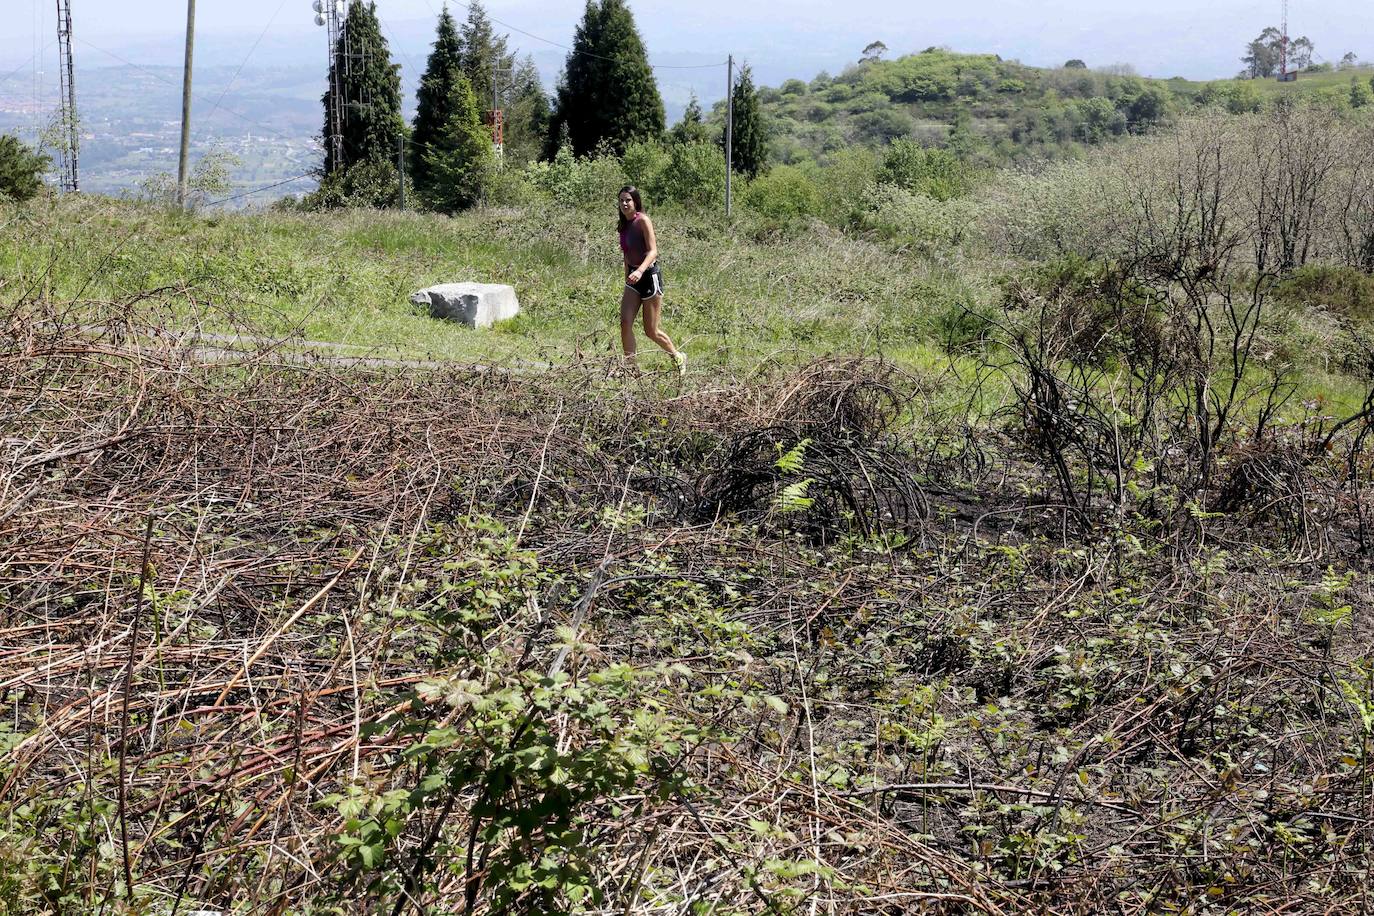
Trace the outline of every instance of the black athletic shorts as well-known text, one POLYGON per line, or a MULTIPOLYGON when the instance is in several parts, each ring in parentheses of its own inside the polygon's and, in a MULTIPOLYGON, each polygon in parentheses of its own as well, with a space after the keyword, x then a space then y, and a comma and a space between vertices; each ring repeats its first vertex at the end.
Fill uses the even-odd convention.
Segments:
POLYGON ((656 261, 648 270, 644 272, 638 284, 631 284, 627 277, 626 286, 635 291, 643 301, 663 294, 663 284, 661 272, 658 264, 656 261))

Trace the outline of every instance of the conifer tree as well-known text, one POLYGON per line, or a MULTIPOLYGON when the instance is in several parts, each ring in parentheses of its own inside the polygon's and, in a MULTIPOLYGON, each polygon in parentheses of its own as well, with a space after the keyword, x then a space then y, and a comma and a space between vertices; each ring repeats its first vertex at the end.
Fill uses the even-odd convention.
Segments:
POLYGON ((430 152, 453 114, 454 90, 454 77, 462 72, 462 47, 454 20, 446 6, 440 15, 434 44, 417 91, 417 107, 412 136, 411 172, 417 192, 427 196, 429 189, 426 153, 430 152))
POLYGON ((426 178, 425 200, 436 209, 452 212, 470 207, 480 199, 482 188, 492 164, 493 154, 489 132, 482 122, 477 102, 468 79, 458 68, 452 68, 449 77, 450 92, 446 105, 450 113, 438 135, 423 155, 426 178))
POLYGON ((750 177, 756 177, 765 167, 767 141, 756 90, 754 86, 750 67, 745 64, 732 91, 733 97, 732 163, 735 170, 750 177))
POLYGON ((575 33, 573 48, 566 61, 564 73, 559 85, 546 151, 551 155, 565 128, 575 155, 590 155, 604 140, 617 155, 635 140, 660 138, 665 128, 664 107, 641 39, 625 0, 588 0, 584 16, 575 33))
POLYGON ((491 109, 493 100, 492 80, 494 67, 500 70, 511 70, 514 60, 507 47, 507 36, 494 34, 491 24, 479 0, 470 0, 468 16, 461 29, 462 69, 470 81, 479 110, 483 112, 491 109))
POLYGON ((342 162, 335 162, 330 137, 329 111, 333 80, 323 99, 325 110, 324 146, 326 151, 324 171, 327 175, 363 161, 394 161, 405 127, 401 112, 401 85, 398 65, 392 63, 387 43, 382 34, 375 3, 352 0, 334 54, 334 62, 342 99, 342 162))
POLYGON ((686 144, 705 142, 708 138, 702 109, 694 92, 690 98, 681 119, 670 131, 672 139, 676 142, 686 144))

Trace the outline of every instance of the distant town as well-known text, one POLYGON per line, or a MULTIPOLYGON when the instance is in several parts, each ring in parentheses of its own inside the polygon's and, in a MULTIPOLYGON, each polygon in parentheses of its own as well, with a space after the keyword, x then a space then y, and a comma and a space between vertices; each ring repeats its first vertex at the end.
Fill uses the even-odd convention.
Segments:
MULTIPOLYGON (((193 117, 197 127, 191 143, 192 164, 208 156, 226 156, 234 193, 285 181, 276 188, 229 202, 229 206, 246 206, 313 189, 317 183, 313 173, 320 164, 318 74, 314 68, 285 67, 238 72, 229 93, 224 92, 235 72, 221 67, 201 75, 193 117)), ((81 182, 83 190, 118 196, 138 196, 157 175, 175 173, 179 140, 179 73, 175 68, 124 66, 78 70, 76 78, 81 100, 81 182)), ((14 133, 30 142, 47 139, 57 108, 57 87, 52 81, 38 87, 17 79, 0 84, 0 133, 14 133)))

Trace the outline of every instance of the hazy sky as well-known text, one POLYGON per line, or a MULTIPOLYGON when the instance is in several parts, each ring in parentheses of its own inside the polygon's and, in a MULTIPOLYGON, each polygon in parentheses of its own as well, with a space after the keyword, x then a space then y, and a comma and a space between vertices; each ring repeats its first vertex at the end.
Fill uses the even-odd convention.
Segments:
MULTIPOLYGON (((1080 57, 1093 66, 1125 62, 1147 75, 1203 78, 1235 75, 1245 42, 1279 19, 1279 0, 1151 0, 1129 3, 1094 0, 976 0, 911 2, 907 0, 796 0, 747 4, 734 0, 633 0, 631 5, 652 57, 661 62, 677 54, 705 60, 731 53, 768 62, 759 68, 770 83, 789 65, 797 72, 782 74, 809 77, 827 60, 832 70, 855 58, 868 40, 881 39, 895 55, 946 44, 956 50, 993 52, 1034 65, 1057 65, 1069 57, 1080 57)), ((210 63, 281 63, 291 48, 300 48, 304 63, 319 37, 311 22, 310 0, 198 0, 197 33, 210 63), (267 37, 248 58, 248 51, 265 30, 267 37)), ((72 0, 79 65, 98 65, 105 50, 146 63, 177 63, 172 37, 184 28, 185 0, 72 0)), ((1364 0, 1291 1, 1290 34, 1311 37, 1320 59, 1337 61, 1346 50, 1374 57, 1374 4, 1364 0)), ((33 67, 25 61, 36 48, 45 60, 53 55, 53 0, 0 0, 0 73, 33 67)), ((488 0, 487 13, 513 27, 568 45, 584 0, 488 0)), ((424 39, 443 0, 378 0, 378 8, 407 69, 423 63, 424 39)), ((523 52, 542 52, 547 61, 562 51, 512 30, 512 44, 523 52)), ((455 15, 466 14, 455 2, 455 15)))

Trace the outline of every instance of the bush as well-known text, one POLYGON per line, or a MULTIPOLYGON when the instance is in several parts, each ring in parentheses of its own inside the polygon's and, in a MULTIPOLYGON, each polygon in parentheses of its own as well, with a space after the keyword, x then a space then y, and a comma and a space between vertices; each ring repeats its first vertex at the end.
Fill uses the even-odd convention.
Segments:
MULTIPOLYGON (((238 157, 223 150, 216 149, 200 157, 194 165, 188 178, 184 204, 187 209, 195 210, 207 205, 216 199, 228 196, 232 189, 231 172, 242 162, 238 157)), ((177 206, 178 189, 176 176, 164 171, 152 175, 140 182, 140 198, 168 208, 177 206)))
POLYGON ((484 198, 487 205, 502 207, 517 207, 526 206, 538 202, 541 196, 540 190, 531 180, 527 170, 514 167, 499 167, 493 169, 488 173, 484 190, 484 198))
POLYGON ((661 178, 670 165, 671 159, 669 151, 658 141, 639 141, 628 146, 621 160, 622 167, 629 182, 656 199, 660 199, 662 189, 661 178))
POLYGON ((718 207, 722 205, 725 173, 722 149, 708 142, 671 142, 665 145, 656 141, 644 141, 629 147, 620 161, 628 181, 641 189, 646 197, 658 203, 670 202, 689 207, 718 207))
POLYGON ((949 150, 923 147, 911 140, 899 140, 892 143, 885 156, 878 176, 880 182, 896 186, 909 192, 923 194, 938 200, 946 200, 966 194, 972 187, 971 170, 949 150))
POLYGON ((669 150, 668 167, 662 175, 658 192, 662 200, 703 208, 717 208, 723 206, 726 169, 722 150, 712 143, 673 144, 669 150))
POLYGON ((0 135, 0 197, 7 197, 19 201, 25 201, 35 196, 42 187, 42 176, 52 164, 50 157, 25 145, 14 135, 0 135))
POLYGON ((774 168, 750 182, 742 195, 744 203, 759 214, 777 220, 788 220, 817 215, 822 211, 820 195, 815 183, 807 172, 798 167, 783 165, 774 168))
POLYGON ((553 202, 568 206, 585 207, 601 204, 614 207, 614 200, 619 188, 627 183, 627 177, 619 159, 607 150, 600 150, 596 155, 588 157, 575 157, 569 145, 560 148, 552 161, 531 163, 526 172, 528 180, 553 202))
POLYGON ((1281 282, 1275 292, 1277 301, 1285 305, 1305 310, 1320 308, 1357 324, 1374 324, 1374 277, 1354 268, 1325 264, 1309 264, 1294 271, 1288 278, 1281 282))
MULTIPOLYGON (((388 160, 366 160, 324 177, 316 190, 301 200, 302 209, 317 210, 344 208, 387 208, 399 205, 398 174, 394 165, 388 160)), ((412 191, 407 177, 407 194, 411 195, 412 191)))
POLYGON ((940 200, 922 193, 915 193, 890 185, 880 185, 876 191, 876 207, 865 216, 864 227, 884 237, 913 247, 925 253, 952 249, 962 244, 970 227, 977 219, 978 209, 971 201, 955 200, 940 200))
POLYGON ((817 181, 822 216, 828 223, 841 228, 852 228, 861 225, 865 214, 873 208, 873 189, 877 183, 879 172, 879 161, 876 152, 865 147, 851 147, 835 153, 823 169, 817 181))

